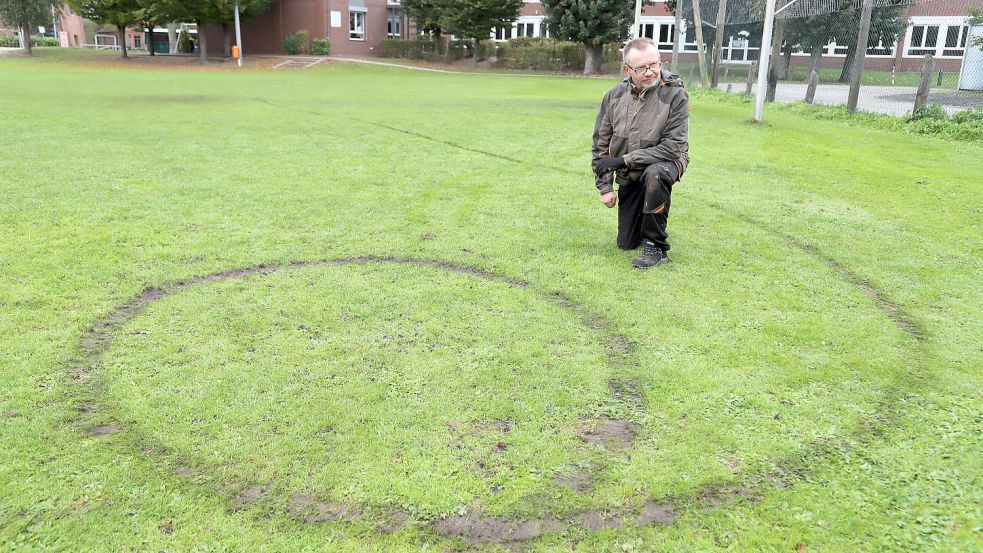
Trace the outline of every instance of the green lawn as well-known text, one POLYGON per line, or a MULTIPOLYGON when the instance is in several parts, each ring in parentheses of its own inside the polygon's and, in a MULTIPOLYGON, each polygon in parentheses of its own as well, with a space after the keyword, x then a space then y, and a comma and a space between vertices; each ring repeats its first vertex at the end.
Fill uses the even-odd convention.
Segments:
POLYGON ((614 246, 615 212, 600 205, 589 169, 590 135, 599 99, 615 80, 444 74, 337 63, 296 72, 159 70, 94 54, 40 51, 38 58, 0 57, 0 475, 0 550, 8 551, 571 551, 978 551, 983 545, 983 385, 981 145, 850 127, 769 108, 765 125, 748 124, 749 107, 719 94, 692 93, 690 169, 675 190, 670 227, 673 263, 642 273, 614 246))

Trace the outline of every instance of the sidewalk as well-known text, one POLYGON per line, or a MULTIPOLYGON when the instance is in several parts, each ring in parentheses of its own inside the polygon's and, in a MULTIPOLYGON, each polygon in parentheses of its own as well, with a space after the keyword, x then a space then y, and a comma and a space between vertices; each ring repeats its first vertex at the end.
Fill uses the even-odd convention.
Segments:
MULTIPOLYGON (((918 87, 896 86, 861 86, 858 103, 858 110, 900 116, 910 116, 918 87)), ((954 89, 942 89, 934 88, 930 91, 929 102, 939 102, 949 115, 974 107, 983 108, 983 93, 965 92, 954 89)), ((849 93, 849 85, 822 84, 817 87, 814 100, 814 104, 833 105, 846 105, 849 93)), ((807 85, 803 83, 784 83, 780 82, 776 89, 776 101, 784 103, 803 101, 806 94, 807 85)), ((746 88, 746 83, 721 83, 718 87, 725 91, 728 85, 732 86, 731 93, 743 93, 746 88)), ((756 83, 752 88, 752 95, 758 90, 756 83)))

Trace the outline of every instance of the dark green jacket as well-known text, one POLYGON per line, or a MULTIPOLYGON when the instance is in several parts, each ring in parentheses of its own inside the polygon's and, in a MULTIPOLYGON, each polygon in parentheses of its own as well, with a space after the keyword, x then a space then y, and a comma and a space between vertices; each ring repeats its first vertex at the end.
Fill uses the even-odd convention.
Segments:
MULTIPOLYGON (((680 78, 663 69, 662 82, 639 94, 628 78, 607 92, 601 104, 593 134, 592 165, 596 169, 602 158, 608 156, 623 156, 629 168, 618 172, 618 183, 624 183, 629 177, 637 181, 646 167, 654 163, 665 161, 675 161, 681 177, 689 162, 688 145, 689 106, 687 93, 680 78)), ((612 172, 596 178, 596 186, 602 194, 613 190, 612 172)))

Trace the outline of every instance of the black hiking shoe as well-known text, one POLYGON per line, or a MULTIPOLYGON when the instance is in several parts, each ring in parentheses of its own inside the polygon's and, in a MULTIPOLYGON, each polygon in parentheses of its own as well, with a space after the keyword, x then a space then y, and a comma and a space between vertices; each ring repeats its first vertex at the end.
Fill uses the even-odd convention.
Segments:
POLYGON ((664 251, 659 248, 655 244, 645 241, 643 251, 637 258, 632 261, 632 266, 641 269, 645 269, 656 266, 669 261, 669 259, 664 251))

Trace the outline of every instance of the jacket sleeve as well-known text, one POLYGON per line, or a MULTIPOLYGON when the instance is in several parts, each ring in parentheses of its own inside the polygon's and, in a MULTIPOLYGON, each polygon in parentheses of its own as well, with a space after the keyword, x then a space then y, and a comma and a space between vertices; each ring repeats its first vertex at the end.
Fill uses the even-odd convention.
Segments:
MULTIPOLYGON (((593 135, 592 158, 592 169, 596 172, 602 158, 608 156, 610 143, 613 133, 612 125, 608 110, 609 110, 610 91, 603 98, 595 124, 593 135)), ((603 194, 613 191, 613 171, 596 178, 595 184, 601 194, 603 194)))
POLYGON ((688 156, 688 132, 689 116, 688 95, 684 89, 672 98, 668 118, 659 143, 654 146, 633 151, 624 157, 629 169, 642 169, 657 162, 686 160, 688 156))

